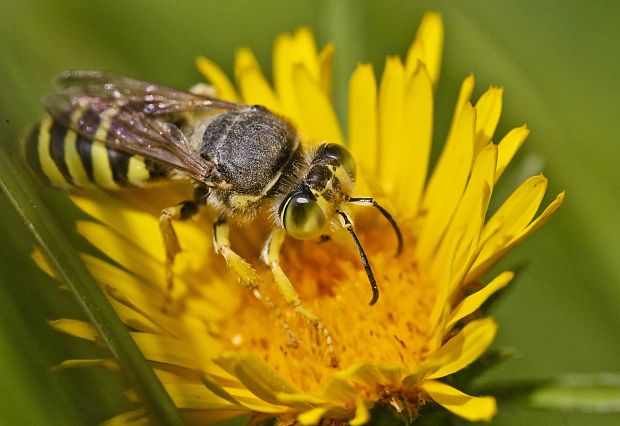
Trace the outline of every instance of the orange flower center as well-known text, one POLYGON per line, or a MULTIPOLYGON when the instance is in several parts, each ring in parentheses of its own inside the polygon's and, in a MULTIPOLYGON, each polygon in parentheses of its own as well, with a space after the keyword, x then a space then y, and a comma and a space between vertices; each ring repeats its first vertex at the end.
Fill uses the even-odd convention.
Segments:
MULTIPOLYGON (((282 267, 300 295, 303 306, 319 317, 333 339, 333 355, 337 361, 339 370, 359 362, 392 363, 399 361, 412 370, 419 366, 426 353, 429 339, 428 320, 435 298, 436 289, 420 280, 412 248, 413 233, 409 224, 401 224, 406 246, 399 257, 395 257, 396 242, 392 230, 371 213, 357 217, 356 230, 369 258, 380 289, 380 298, 374 306, 368 306, 371 294, 368 280, 352 242, 337 232, 329 242, 287 240, 282 250, 282 267)), ((283 326, 278 325, 277 315, 246 292, 240 309, 229 318, 224 326, 223 339, 234 351, 249 351, 261 357, 283 376, 299 386, 305 391, 312 392, 337 370, 331 365, 326 340, 309 323, 282 302, 274 288, 272 278, 265 272, 261 289, 276 303, 284 321, 298 342, 297 347, 292 347, 283 326)))

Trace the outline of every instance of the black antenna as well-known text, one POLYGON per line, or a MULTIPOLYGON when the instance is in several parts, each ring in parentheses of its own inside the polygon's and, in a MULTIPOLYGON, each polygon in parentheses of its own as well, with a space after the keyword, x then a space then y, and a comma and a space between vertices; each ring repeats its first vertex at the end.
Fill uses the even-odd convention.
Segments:
POLYGON ((396 235, 398 242, 396 256, 399 256, 402 250, 403 244, 403 240, 402 235, 397 223, 388 211, 380 205, 371 197, 347 197, 346 201, 347 201, 353 204, 365 206, 372 206, 378 209, 381 213, 388 221, 392 227, 396 235))
POLYGON ((367 257, 359 240, 353 229, 352 221, 349 216, 345 213, 337 209, 337 213, 341 216, 344 227, 348 230, 352 237, 357 247, 364 268, 370 283, 373 295, 371 301, 370 299, 369 305, 373 305, 377 302, 379 295, 379 289, 378 287, 367 257))

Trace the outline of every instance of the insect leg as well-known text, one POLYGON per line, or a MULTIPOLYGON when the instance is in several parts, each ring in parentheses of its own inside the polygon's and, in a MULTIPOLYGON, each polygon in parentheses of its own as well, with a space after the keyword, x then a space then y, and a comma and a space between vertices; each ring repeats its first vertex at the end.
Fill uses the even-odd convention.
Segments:
POLYGON ((288 305, 293 308, 295 312, 315 327, 317 334, 322 335, 325 340, 328 353, 330 357, 330 363, 333 367, 337 365, 337 361, 334 355, 333 346, 333 340, 330 333, 325 326, 317 316, 302 305, 297 292, 284 272, 281 268, 279 261, 280 252, 286 236, 286 232, 280 228, 276 228, 271 233, 265 244, 261 254, 261 259, 271 270, 278 290, 288 305))
POLYGON ((269 310, 275 314, 280 325, 286 333, 289 340, 289 346, 294 347, 298 345, 297 340, 290 330, 290 328, 283 318, 281 313, 273 301, 266 295, 260 291, 259 280, 255 271, 249 263, 231 249, 229 238, 229 225, 224 217, 219 217, 214 224, 213 233, 213 240, 215 252, 223 256, 228 266, 239 279, 240 283, 245 287, 251 290, 254 296, 264 304, 269 310))
POLYGON ((174 277, 173 266, 176 255, 182 250, 172 223, 173 220, 185 220, 190 218, 198 212, 200 206, 196 201, 186 200, 174 206, 162 210, 160 217, 159 224, 164 243, 166 254, 166 270, 167 298, 166 307, 171 300, 174 287, 174 277))
POLYGON ((242 284, 247 287, 251 288, 252 291, 256 291, 258 287, 258 278, 255 271, 249 263, 231 249, 229 238, 229 225, 225 218, 219 217, 214 224, 213 233, 213 241, 215 252, 222 255, 225 259, 228 266, 237 276, 242 284))

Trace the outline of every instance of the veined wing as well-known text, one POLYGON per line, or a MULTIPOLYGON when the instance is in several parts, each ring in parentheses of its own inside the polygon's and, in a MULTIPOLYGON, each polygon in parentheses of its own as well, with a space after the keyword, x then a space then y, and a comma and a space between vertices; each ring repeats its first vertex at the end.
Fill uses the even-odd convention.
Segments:
POLYGON ((191 149, 184 134, 173 124, 166 120, 181 112, 216 110, 227 110, 239 108, 239 104, 232 103, 126 77, 94 71, 73 71, 62 74, 57 81, 57 91, 50 94, 44 100, 45 108, 55 120, 89 139, 102 142, 113 148, 133 154, 137 154, 176 169, 209 186, 224 188, 228 186, 212 162, 204 159, 191 149))

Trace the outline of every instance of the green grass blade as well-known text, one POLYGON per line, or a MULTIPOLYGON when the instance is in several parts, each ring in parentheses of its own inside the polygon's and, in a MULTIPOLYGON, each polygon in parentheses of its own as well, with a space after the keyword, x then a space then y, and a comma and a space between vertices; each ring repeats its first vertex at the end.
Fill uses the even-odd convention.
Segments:
POLYGON ((184 424, 174 404, 117 315, 71 245, 67 237, 55 222, 34 189, 31 177, 22 172, 9 158, 5 149, 0 149, 0 186, 23 219, 50 262, 63 280, 73 291, 81 306, 140 393, 156 420, 166 425, 180 425, 184 424))
POLYGON ((348 100, 347 96, 350 77, 358 62, 365 59, 365 45, 364 22, 366 10, 363 2, 352 0, 323 0, 319 9, 319 34, 321 43, 331 42, 335 45, 336 53, 334 58, 333 97, 334 106, 342 127, 343 133, 347 134, 347 106, 348 100))
POLYGON ((620 374, 614 373, 602 373, 598 374, 576 374, 567 376, 548 384, 535 389, 527 396, 527 403, 532 407, 564 411, 574 411, 608 413, 620 413, 620 374))
POLYGON ((476 390, 476 393, 492 395, 498 398, 500 402, 517 406, 565 412, 600 413, 620 413, 620 373, 614 372, 607 373, 587 374, 570 374, 546 379, 493 383, 476 390))

